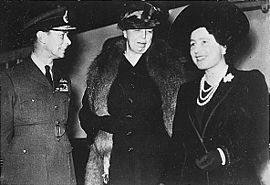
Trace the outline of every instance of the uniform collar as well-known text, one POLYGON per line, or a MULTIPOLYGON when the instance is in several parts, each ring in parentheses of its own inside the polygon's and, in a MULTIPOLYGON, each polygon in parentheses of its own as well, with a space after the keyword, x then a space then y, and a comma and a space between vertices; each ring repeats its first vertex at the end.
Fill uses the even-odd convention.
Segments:
POLYGON ((50 71, 52 77, 53 72, 52 74, 52 69, 53 63, 49 64, 47 64, 45 65, 42 61, 39 60, 37 56, 33 53, 31 54, 31 58, 36 65, 41 71, 45 76, 46 71, 45 68, 46 65, 48 65, 50 66, 50 71))

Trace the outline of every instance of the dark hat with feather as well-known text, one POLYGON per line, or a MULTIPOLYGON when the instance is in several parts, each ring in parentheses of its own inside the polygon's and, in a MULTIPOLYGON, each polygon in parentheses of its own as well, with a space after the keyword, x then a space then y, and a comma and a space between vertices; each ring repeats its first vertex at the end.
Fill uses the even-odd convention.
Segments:
POLYGON ((131 1, 133 2, 128 2, 124 5, 124 9, 125 9, 120 21, 119 20, 118 26, 121 30, 134 29, 154 28, 155 27, 160 24, 160 20, 159 20, 163 13, 161 9, 153 4, 145 1, 131 1))

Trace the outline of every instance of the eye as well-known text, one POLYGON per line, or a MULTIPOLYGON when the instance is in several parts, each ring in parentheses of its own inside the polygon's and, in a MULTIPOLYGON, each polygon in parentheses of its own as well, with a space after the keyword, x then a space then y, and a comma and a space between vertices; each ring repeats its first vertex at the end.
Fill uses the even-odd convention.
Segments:
POLYGON ((154 30, 151 29, 147 30, 147 33, 153 33, 153 31, 154 30))
POLYGON ((58 38, 63 39, 65 34, 63 33, 64 34, 60 34, 59 33, 58 38))
POLYGON ((208 42, 208 40, 202 40, 202 42, 201 40, 202 44, 207 44, 208 42))
POLYGON ((194 47, 195 46, 195 42, 190 42, 190 47, 194 47))

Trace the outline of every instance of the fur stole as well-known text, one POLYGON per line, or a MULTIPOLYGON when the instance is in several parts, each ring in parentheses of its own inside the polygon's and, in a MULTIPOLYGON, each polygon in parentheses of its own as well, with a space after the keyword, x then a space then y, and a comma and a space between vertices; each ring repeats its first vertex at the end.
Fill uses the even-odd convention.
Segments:
MULTIPOLYGON (((186 81, 186 77, 184 67, 186 60, 182 57, 178 51, 172 49, 165 41, 159 40, 153 42, 151 46, 145 54, 146 56, 147 68, 151 77, 155 81, 159 88, 161 93, 163 104, 162 106, 164 119, 168 134, 171 135, 172 129, 172 122, 174 114, 176 102, 176 98, 180 85, 186 81)), ((111 38, 105 41, 101 52, 92 63, 89 68, 87 82, 87 89, 89 104, 93 112, 100 116, 109 115, 107 105, 107 96, 111 86, 118 73, 118 67, 126 47, 126 40, 122 37, 118 37, 114 38, 111 38)), ((110 152, 112 148, 112 135, 103 131, 99 131, 91 148, 86 169, 86 175, 85 179, 87 184, 101 185, 107 182, 109 171, 110 152)))

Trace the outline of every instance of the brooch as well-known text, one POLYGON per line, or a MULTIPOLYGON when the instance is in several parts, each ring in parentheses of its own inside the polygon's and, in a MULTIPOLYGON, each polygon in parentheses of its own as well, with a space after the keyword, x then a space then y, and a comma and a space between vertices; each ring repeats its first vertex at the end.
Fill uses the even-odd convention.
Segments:
POLYGON ((234 77, 234 75, 233 75, 231 73, 227 74, 227 75, 223 77, 223 81, 224 83, 229 82, 231 82, 234 77))

